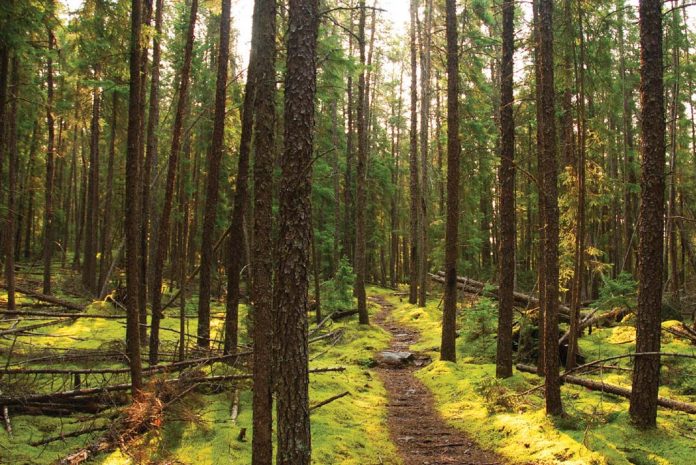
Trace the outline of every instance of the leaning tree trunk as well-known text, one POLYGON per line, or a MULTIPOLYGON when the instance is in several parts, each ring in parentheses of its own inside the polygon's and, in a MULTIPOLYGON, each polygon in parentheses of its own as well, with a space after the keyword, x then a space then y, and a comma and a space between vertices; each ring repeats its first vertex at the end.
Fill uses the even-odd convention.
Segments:
POLYGON ((184 59, 180 77, 178 96, 172 136, 171 147, 168 162, 164 199, 159 224, 156 259, 153 268, 153 284, 151 292, 151 301, 152 311, 149 360, 152 365, 158 362, 159 336, 159 327, 162 316, 162 296, 161 292, 163 277, 164 260, 169 240, 170 219, 173 201, 176 174, 182 137, 184 117, 187 106, 189 83, 194 36, 198 5, 198 0, 192 0, 184 54, 184 59))
POLYGON ((308 357, 307 320, 309 278, 308 274, 311 233, 311 165, 313 149, 314 114, 314 99, 316 91, 316 50, 319 20, 319 0, 290 0, 287 54, 287 70, 285 82, 285 149, 281 164, 283 182, 279 191, 280 206, 279 219, 277 285, 274 291, 278 320, 277 329, 279 353, 283 355, 283 363, 278 364, 277 402, 278 418, 278 465, 309 465, 311 453, 308 384, 308 357))
MULTIPOLYGON (((663 262, 662 258, 664 237, 664 200, 665 130, 662 37, 662 13, 660 0, 641 0, 639 4, 640 20, 641 66, 640 70, 641 82, 640 90, 641 106, 642 163, 640 220, 639 224, 638 279, 639 283, 636 331, 636 352, 647 352, 656 353, 660 351, 663 262)), ((629 413, 634 424, 641 428, 656 427, 660 364, 660 358, 657 354, 636 357, 633 375, 633 388, 631 393, 629 413)))

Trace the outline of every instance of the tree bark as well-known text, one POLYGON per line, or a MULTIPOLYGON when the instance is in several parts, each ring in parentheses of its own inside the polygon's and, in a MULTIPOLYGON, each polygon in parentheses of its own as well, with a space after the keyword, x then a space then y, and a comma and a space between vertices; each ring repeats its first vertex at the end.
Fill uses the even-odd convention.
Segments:
POLYGON ((5 243, 5 273, 7 296, 7 310, 15 310, 15 272, 14 265, 15 237, 14 233, 17 190, 17 168, 18 158, 17 135, 17 111, 20 87, 19 76, 19 60, 16 53, 12 57, 11 70, 11 100, 7 126, 8 142, 8 173, 7 184, 8 192, 5 243))
POLYGON ((445 237, 445 286, 441 351, 441 359, 454 362, 456 358, 456 315, 457 293, 457 266, 458 244, 460 158, 461 148, 459 138, 459 72, 458 39, 456 7, 456 0, 446 0, 447 77, 447 211, 445 237))
POLYGON ((560 391, 558 340, 559 271, 558 251, 559 241, 559 222, 555 117, 555 103, 553 57, 553 0, 539 0, 539 12, 540 92, 541 111, 539 124, 541 133, 541 153, 540 178, 545 179, 540 196, 544 196, 544 226, 545 232, 543 257, 545 268, 545 295, 544 318, 544 360, 546 403, 546 413, 552 415, 559 415, 563 412, 560 391))
POLYGON ((409 272, 409 303, 416 304, 418 299, 419 268, 421 252, 420 247, 420 216, 419 211, 420 195, 418 159, 418 126, 417 107, 418 93, 417 84, 416 27, 418 0, 411 0, 410 7, 411 22, 410 27, 410 50, 411 72, 411 111, 410 146, 409 162, 410 182, 410 255, 409 272))
MULTIPOLYGON (((95 88, 92 94, 92 115, 90 129, 90 153, 88 179, 84 250, 84 259, 82 271, 82 283, 89 292, 93 294, 98 293, 97 286, 97 271, 96 267, 97 259, 99 200, 99 165, 100 109, 101 95, 98 88, 95 88)), ((94 72, 94 78, 99 79, 97 65, 94 72)))
POLYGON ((366 9, 365 0, 360 0, 358 36, 361 71, 358 80, 357 121, 358 127, 358 156, 356 186, 356 201, 355 256, 355 268, 356 274, 355 289, 358 305, 359 324, 369 324, 365 286, 367 268, 366 259, 366 241, 365 220, 367 195, 366 191, 367 177, 367 132, 368 128, 366 111, 367 101, 365 68, 366 60, 365 26, 366 18, 366 9))
POLYGON ((513 108, 514 103, 513 88, 514 22, 514 1, 506 0, 503 5, 503 16, 500 118, 501 141, 501 162, 499 170, 500 196, 499 304, 497 342, 496 377, 506 378, 512 375, 512 330, 514 301, 516 230, 515 197, 515 134, 513 108))
POLYGON ((138 305, 139 267, 138 252, 139 230, 139 170, 140 162, 139 158, 140 121, 141 113, 139 107, 141 100, 141 81, 140 77, 141 59, 142 0, 131 0, 130 74, 128 123, 126 165, 126 194, 125 217, 126 251, 126 278, 127 296, 126 300, 127 316, 126 341, 131 375, 132 394, 134 398, 138 398, 143 387, 139 334, 139 310, 138 305))
POLYGON ((277 307, 279 353, 277 395, 278 415, 278 465, 309 465, 311 453, 308 388, 308 358, 307 319, 309 278, 308 274, 311 233, 311 162, 313 150, 314 100, 316 89, 316 52, 319 18, 319 0, 291 0, 289 4, 289 17, 287 55, 287 70, 285 84, 285 150, 281 163, 283 182, 279 192, 280 203, 277 283, 274 300, 277 307))
MULTIPOLYGON (((636 352, 660 352, 663 263, 662 259, 664 235, 664 201, 665 129, 662 39, 662 13, 660 0, 641 0, 639 4, 641 57, 640 77, 642 155, 641 200, 639 228, 638 278, 638 310, 636 326, 636 352)), ((659 388, 660 356, 655 355, 636 357, 633 376, 633 389, 631 393, 629 413, 634 424, 640 428, 651 428, 656 426, 658 388, 659 388)))
POLYGON ((254 357, 253 396, 252 404, 253 412, 252 465, 272 465, 272 418, 273 396, 272 383, 274 318, 273 309, 273 250, 267 245, 272 243, 272 232, 273 178, 275 143, 275 98, 276 88, 275 69, 276 47, 276 17, 277 5, 275 0, 256 0, 260 29, 258 35, 257 64, 258 82, 256 103, 255 145, 253 174, 255 190, 254 216, 253 223, 252 291, 254 315, 253 336, 254 357))

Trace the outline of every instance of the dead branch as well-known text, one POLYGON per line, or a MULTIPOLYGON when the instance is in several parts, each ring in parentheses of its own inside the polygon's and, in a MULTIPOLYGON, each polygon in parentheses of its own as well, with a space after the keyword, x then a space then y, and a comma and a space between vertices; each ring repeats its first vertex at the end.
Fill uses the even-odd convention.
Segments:
POLYGON ((334 401, 344 397, 350 395, 350 391, 346 391, 342 393, 331 397, 314 405, 310 407, 310 412, 311 412, 334 401))

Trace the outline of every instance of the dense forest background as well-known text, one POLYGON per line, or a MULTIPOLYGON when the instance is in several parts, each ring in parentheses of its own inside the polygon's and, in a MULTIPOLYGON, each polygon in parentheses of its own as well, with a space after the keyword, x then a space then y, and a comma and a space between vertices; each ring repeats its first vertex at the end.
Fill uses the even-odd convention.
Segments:
MULTIPOLYGON (((447 388, 460 383, 455 398, 476 394, 491 415, 542 410, 558 418, 548 431, 570 430, 576 414, 587 428, 611 427, 614 418, 592 416, 560 392, 578 375, 589 373, 581 387, 622 396, 620 431, 672 429, 677 433, 651 449, 664 460, 637 462, 614 450, 621 441, 612 436, 596 448, 574 437, 599 456, 576 462, 575 448, 554 463, 686 463, 684 438, 694 440, 696 311, 696 121, 694 117, 696 13, 688 1, 568 0, 415 0, 398 2, 373 0, 131 0, 4 0, 0 6, 0 214, 4 272, 0 329, 0 405, 9 437, 14 414, 52 418, 105 411, 103 392, 132 390, 134 399, 112 447, 158 427, 141 419, 156 404, 162 410, 202 383, 235 395, 226 401, 254 412, 249 425, 254 464, 271 463, 275 439, 279 464, 310 464, 310 398, 317 390, 330 404, 344 396, 309 378, 312 372, 347 372, 345 391, 355 394, 358 372, 373 369, 372 352, 388 349, 389 320, 419 332, 410 345, 436 362, 426 368, 439 413, 448 421, 447 388), (191 386, 183 384, 186 371, 153 389, 153 375, 193 368, 191 386), (484 387, 460 384, 478 373, 474 367, 486 366, 484 387), (310 367, 310 361, 324 353, 333 366, 310 367), (684 413, 658 417, 657 405, 684 413), (605 382, 601 370, 615 371, 614 385, 605 382)), ((0 463, 35 463, 34 451, 11 452, 0 440, 0 463)), ((531 452, 513 463, 545 463, 531 452)), ((51 460, 70 448, 52 450, 51 460)))

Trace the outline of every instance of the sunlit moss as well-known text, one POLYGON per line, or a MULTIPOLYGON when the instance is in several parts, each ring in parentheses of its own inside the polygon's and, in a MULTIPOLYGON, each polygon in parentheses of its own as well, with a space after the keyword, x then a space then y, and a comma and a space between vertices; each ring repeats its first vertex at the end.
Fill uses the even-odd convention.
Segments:
MULTIPOLYGON (((480 328, 467 327, 473 320, 462 315, 471 309, 469 303, 460 308, 457 348, 459 359, 457 364, 438 361, 418 371, 417 375, 435 394, 438 409, 447 422, 465 431, 481 445, 493 449, 513 463, 530 463, 568 465, 690 465, 694 464, 693 433, 696 429, 696 418, 687 414, 660 409, 657 431, 641 432, 631 426, 628 414, 628 400, 566 384, 562 389, 566 416, 556 419, 547 417, 543 410, 542 389, 533 390, 544 381, 533 375, 517 373, 510 379, 494 380, 495 364, 480 362, 478 353, 473 353, 467 336, 480 328), (491 404, 503 404, 502 408, 491 408, 491 404)), ((381 293, 395 306, 393 318, 400 323, 418 330, 422 338, 411 349, 427 352, 437 361, 442 316, 439 299, 432 298, 425 309, 420 309, 385 291, 373 290, 381 293)), ((581 351, 592 360, 634 352, 635 329, 625 324, 612 328, 599 328, 580 340, 581 351)), ((606 371, 583 375, 630 387, 630 371, 606 371)), ((666 337, 663 351, 689 353, 690 347, 682 341, 666 337)), ((693 402, 696 398, 670 385, 661 387, 660 394, 693 402)), ((622 361, 621 366, 630 368, 630 358, 622 361)), ((678 368, 681 364, 677 361, 668 365, 678 368)))

